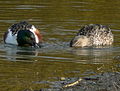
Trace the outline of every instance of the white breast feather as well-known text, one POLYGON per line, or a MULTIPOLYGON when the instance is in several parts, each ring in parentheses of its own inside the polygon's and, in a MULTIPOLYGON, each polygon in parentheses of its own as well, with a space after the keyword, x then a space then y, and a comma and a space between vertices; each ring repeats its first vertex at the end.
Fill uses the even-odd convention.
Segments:
POLYGON ((6 43, 11 44, 18 45, 16 38, 17 40, 17 34, 13 35, 12 36, 12 31, 11 33, 10 29, 8 29, 8 33, 5 41, 6 43))

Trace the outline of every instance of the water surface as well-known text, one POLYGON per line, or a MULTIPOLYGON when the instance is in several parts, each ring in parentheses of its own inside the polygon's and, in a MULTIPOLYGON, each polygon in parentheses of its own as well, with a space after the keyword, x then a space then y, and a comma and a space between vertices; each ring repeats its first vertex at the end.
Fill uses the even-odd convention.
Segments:
POLYGON ((105 0, 99 0, 101 1, 95 0, 60 0, 62 1, 56 0, 28 0, 30 1, 22 0, 18 1, 14 0, 0 0, 0 38, 1 42, 0 49, 0 87, 1 91, 23 91, 26 89, 34 90, 38 90, 42 88, 51 88, 52 86, 50 82, 58 81, 60 77, 83 77, 91 75, 95 75, 99 73, 106 72, 120 72, 120 68, 119 64, 120 60, 120 21, 120 1, 114 0, 116 1, 109 0, 109 2, 105 0), (90 23, 101 24, 109 26, 113 31, 114 36, 115 40, 112 46, 101 47, 95 48, 79 48, 77 49, 69 47, 69 42, 77 32, 82 26, 90 23), (43 36, 44 42, 44 47, 40 49, 28 48, 22 48, 11 45, 4 45, 2 37, 5 31, 13 24, 23 20, 27 21, 36 26, 40 31, 43 36))

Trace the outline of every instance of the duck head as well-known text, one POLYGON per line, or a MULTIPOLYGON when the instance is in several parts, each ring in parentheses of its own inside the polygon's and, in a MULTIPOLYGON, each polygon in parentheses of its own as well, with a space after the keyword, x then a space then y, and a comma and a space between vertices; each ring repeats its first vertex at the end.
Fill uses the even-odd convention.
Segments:
POLYGON ((70 43, 70 47, 81 47, 90 46, 91 44, 90 45, 90 40, 87 36, 79 35, 77 36, 76 36, 72 39, 70 43))
POLYGON ((19 30, 17 36, 18 47, 19 46, 30 46, 39 47, 37 46, 41 47, 37 44, 39 43, 36 43, 35 35, 30 31, 28 30, 19 30))

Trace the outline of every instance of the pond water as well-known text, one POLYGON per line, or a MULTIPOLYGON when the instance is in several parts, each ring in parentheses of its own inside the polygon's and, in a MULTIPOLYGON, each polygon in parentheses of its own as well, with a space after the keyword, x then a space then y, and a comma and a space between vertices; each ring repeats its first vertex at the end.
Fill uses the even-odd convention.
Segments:
POLYGON ((120 5, 120 1, 118 0, 112 1, 114 0, 105 1, 107 0, 26 0, 0 0, 0 41, 1 39, 0 48, 0 91, 23 91, 27 89, 34 90, 38 90, 42 88, 51 88, 54 81, 58 81, 61 78, 71 77, 72 78, 83 77, 93 75, 104 72, 120 72, 120 5), (96 48, 79 48, 77 49, 69 47, 69 42, 77 32, 82 26, 90 23, 107 25, 113 30, 114 38, 114 42, 112 46, 108 46, 96 48), (36 26, 40 31, 43 36, 44 43, 42 48, 38 49, 30 48, 22 48, 11 45, 4 45, 2 37, 5 31, 13 24, 23 20, 27 21, 36 26))

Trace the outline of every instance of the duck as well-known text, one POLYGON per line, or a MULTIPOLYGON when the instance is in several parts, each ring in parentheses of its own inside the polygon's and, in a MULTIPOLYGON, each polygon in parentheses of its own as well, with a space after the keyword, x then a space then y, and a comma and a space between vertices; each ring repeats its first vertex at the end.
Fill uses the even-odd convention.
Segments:
POLYGON ((104 25, 98 24, 89 24, 84 26, 78 31, 78 32, 72 39, 70 42, 70 47, 86 47, 95 46, 99 46, 112 45, 113 41, 114 41, 114 37, 112 32, 110 28, 104 25))
POLYGON ((3 38, 5 44, 10 44, 20 46, 26 46, 37 47, 41 47, 42 39, 42 34, 41 36, 40 32, 34 25, 30 24, 26 21, 21 21, 19 22, 14 24, 10 26, 6 32, 4 33, 3 38))

